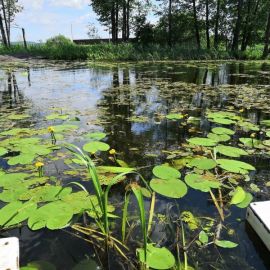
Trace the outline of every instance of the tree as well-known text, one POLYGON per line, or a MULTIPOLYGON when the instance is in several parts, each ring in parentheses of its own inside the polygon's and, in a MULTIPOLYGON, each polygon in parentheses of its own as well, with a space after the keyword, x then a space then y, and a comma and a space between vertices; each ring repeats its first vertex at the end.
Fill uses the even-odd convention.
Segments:
POLYGON ((268 14, 267 24, 265 32, 265 43, 263 55, 263 58, 266 58, 268 56, 269 52, 270 35, 270 10, 268 14))
POLYGON ((217 0, 216 14, 215 21, 214 39, 214 46, 217 50, 218 47, 219 41, 219 28, 220 12, 220 1, 222 0, 217 0))
POLYGON ((4 44, 6 39, 6 45, 10 46, 10 40, 11 24, 14 20, 15 16, 17 13, 22 11, 22 5, 21 7, 18 3, 18 0, 0 0, 0 20, 1 20, 0 24, 1 32, 3 42, 4 44))
POLYGON ((201 48, 200 35, 198 21, 197 13, 196 2, 195 0, 192 0, 193 11, 194 21, 195 35, 198 49, 200 49, 201 48))
POLYGON ((210 29, 209 16, 209 0, 206 0, 205 7, 206 5, 206 35, 207 45, 207 49, 210 49, 210 31, 209 33, 210 29))
POLYGON ((242 19, 242 14, 243 0, 238 0, 237 9, 237 16, 234 31, 233 35, 232 50, 234 51, 238 51, 239 47, 239 38, 241 29, 242 19))

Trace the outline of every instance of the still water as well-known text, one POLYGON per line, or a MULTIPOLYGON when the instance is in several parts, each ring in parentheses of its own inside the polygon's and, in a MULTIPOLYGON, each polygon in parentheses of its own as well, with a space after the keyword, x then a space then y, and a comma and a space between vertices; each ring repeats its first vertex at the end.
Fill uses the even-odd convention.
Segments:
MULTIPOLYGON (((46 115, 51 114, 53 109, 74 114, 80 118, 80 131, 101 131, 108 134, 108 143, 121 154, 121 158, 133 166, 141 168, 146 179, 151 179, 151 167, 166 161, 165 151, 173 151, 191 135, 188 127, 181 127, 175 122, 167 121, 159 117, 174 111, 182 111, 192 116, 201 118, 199 129, 202 135, 209 131, 211 126, 203 117, 207 108, 222 110, 232 106, 237 110, 243 107, 248 107, 244 115, 255 123, 262 119, 270 119, 270 63, 254 62, 227 62, 147 63, 114 65, 110 64, 88 65, 84 63, 63 63, 42 62, 40 63, 26 63, 24 67, 0 68, 0 118, 5 118, 5 111, 16 110, 31 114, 32 118, 26 122, 24 127, 32 126, 39 127, 49 125, 43 120, 46 115), (260 94, 256 94, 256 89, 260 89, 260 94)), ((245 221, 245 211, 232 207, 225 224, 233 231, 233 239, 240 245, 232 250, 218 250, 214 247, 204 249, 192 248, 189 253, 189 263, 199 269, 250 269, 263 270, 270 269, 269 253, 245 221)), ((71 269, 80 261, 88 257, 95 258, 93 250, 88 243, 71 235, 65 231, 53 232, 45 230, 33 232, 24 227, 3 234, 3 236, 14 235, 20 237, 21 251, 21 265, 25 265, 29 262, 40 260, 50 262, 58 269, 71 269)), ((194 190, 190 190, 187 197, 172 201, 160 196, 157 197, 156 213, 164 216, 169 213, 178 214, 174 208, 177 204, 180 211, 190 211, 199 216, 217 216, 216 209, 210 202, 208 196, 194 190)), ((257 171, 250 176, 261 190, 255 197, 256 200, 270 199, 269 190, 264 184, 270 180, 269 156, 257 156, 243 159, 256 167, 257 171)), ((151 237, 153 242, 168 246, 173 243, 172 235, 162 223, 156 225, 151 237)), ((58 168, 53 167, 45 168, 47 174, 60 176, 60 172, 66 169, 64 164, 59 164, 58 168)), ((112 201, 118 204, 124 193, 116 188, 112 193, 112 201)), ((112 256, 111 269, 128 269, 127 267, 118 265, 112 256)), ((0 167, 7 169, 8 165, 4 160, 0 161, 0 167)), ((78 138, 72 137, 69 142, 76 142, 78 138)), ((136 246, 136 236, 131 241, 136 246)), ((149 207, 148 200, 145 207, 149 207)))

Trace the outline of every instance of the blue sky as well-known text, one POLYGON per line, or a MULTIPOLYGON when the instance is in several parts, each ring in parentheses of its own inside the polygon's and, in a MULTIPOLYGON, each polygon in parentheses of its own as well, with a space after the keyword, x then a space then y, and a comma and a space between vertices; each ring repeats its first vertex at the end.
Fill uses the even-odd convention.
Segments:
MULTIPOLYGON (((87 25, 91 24, 95 24, 99 31, 99 36, 104 37, 108 37, 108 32, 98 23, 96 14, 95 14, 90 6, 89 7, 90 0, 19 0, 19 4, 24 7, 23 11, 17 15, 14 23, 21 27, 24 27, 26 31, 26 37, 28 41, 37 41, 41 40, 44 41, 50 37, 60 34, 60 33, 71 38, 71 27, 72 29, 74 39, 87 38, 87 25)), ((17 41, 22 40, 21 30, 13 28, 12 33, 12 40, 17 41)))
MULTIPOLYGON (((97 17, 89 5, 90 0, 19 0, 19 4, 24 7, 23 11, 17 15, 14 23, 21 27, 24 27, 26 31, 27 40, 34 41, 44 40, 61 33, 71 38, 71 24, 72 26, 74 39, 79 38, 87 38, 87 25, 90 23, 94 23, 97 27, 99 31, 99 35, 106 38, 109 34, 103 30, 105 30, 97 21, 97 17)), ((21 32, 19 29, 13 28, 12 33, 12 40, 15 41, 21 40, 21 32)))

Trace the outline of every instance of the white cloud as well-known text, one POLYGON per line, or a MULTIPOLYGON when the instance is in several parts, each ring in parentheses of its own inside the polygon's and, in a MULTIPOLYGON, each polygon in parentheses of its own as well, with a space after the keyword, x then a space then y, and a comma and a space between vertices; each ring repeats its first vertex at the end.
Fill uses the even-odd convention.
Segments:
POLYGON ((89 0, 49 0, 49 4, 52 6, 61 7, 67 7, 72 8, 81 9, 88 6, 89 4, 89 0))

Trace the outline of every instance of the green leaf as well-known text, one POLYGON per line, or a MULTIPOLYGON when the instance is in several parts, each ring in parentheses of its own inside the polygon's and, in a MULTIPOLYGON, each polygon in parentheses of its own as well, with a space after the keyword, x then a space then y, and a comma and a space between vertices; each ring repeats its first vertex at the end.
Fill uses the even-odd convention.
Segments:
POLYGON ((168 249, 164 247, 160 248, 154 247, 154 245, 152 244, 147 244, 147 258, 146 262, 145 261, 145 252, 142 248, 138 249, 137 249, 139 260, 143 263, 147 263, 146 264, 147 266, 151 268, 160 270, 164 269, 168 269, 172 268, 175 264, 175 259, 173 255, 168 249))
POLYGON ((85 137, 85 138, 99 141, 100 140, 104 139, 107 135, 104 133, 100 132, 96 132, 94 133, 89 133, 83 136, 85 137))
POLYGON ((230 140, 232 138, 229 135, 225 134, 217 135, 219 134, 210 133, 206 136, 209 138, 217 142, 225 142, 230 140))
POLYGON ((243 155, 248 155, 248 153, 244 150, 239 148, 228 146, 223 145, 219 145, 216 147, 216 151, 226 156, 233 157, 239 157, 243 155))
POLYGON ((170 198, 180 198, 184 197, 187 193, 187 189, 188 191, 186 184, 182 181, 178 179, 172 179, 172 178, 168 180, 158 179, 152 179, 150 182, 150 187, 157 193, 170 198))
POLYGON ((193 137, 195 138, 192 138, 188 140, 187 141, 191 144, 201 146, 214 146, 218 143, 216 141, 211 139, 207 138, 193 137))
POLYGON ((256 170, 253 166, 247 163, 235 160, 222 159, 218 159, 217 162, 220 167, 225 170, 230 172, 242 174, 248 174, 248 171, 255 170, 256 170))
POLYGON ((96 153, 98 151, 108 151, 110 148, 111 147, 107 144, 102 142, 97 141, 93 141, 88 143, 83 146, 83 150, 91 153, 96 153))
POLYGON ((199 235, 199 239, 202 244, 206 244, 210 241, 209 240, 207 233, 206 233, 203 231, 201 231, 199 235))
POLYGON ((210 188, 218 188, 222 185, 221 184, 216 178, 212 178, 208 176, 204 175, 194 174, 189 174, 185 176, 185 181, 187 185, 194 189, 199 190, 203 192, 208 192, 212 189, 210 188))
POLYGON ((34 154, 23 154, 23 153, 19 155, 11 158, 8 161, 8 163, 10 166, 19 164, 23 165, 32 164, 34 160, 36 157, 36 155, 34 154))
MULTIPOLYGON (((37 204, 30 201, 23 204, 14 211, 14 213, 11 213, 9 221, 5 224, 5 227, 12 226, 20 223, 26 220, 36 209, 37 208, 37 204)), ((3 208, 0 211, 0 217, 1 215, 1 211, 3 208)))
POLYGON ((162 179, 171 179, 180 178, 181 176, 180 172, 177 170, 171 167, 163 165, 158 165, 160 166, 155 166, 152 171, 155 176, 162 179))
POLYGON ((236 122, 232 120, 226 118, 222 118, 216 117, 214 118, 210 118, 209 121, 212 122, 220 124, 227 125, 235 124, 236 122))
POLYGON ((238 204, 244 201, 245 197, 246 197, 246 193, 243 189, 242 187, 237 187, 234 192, 231 200, 231 204, 238 204))
POLYGON ((232 130, 227 128, 220 127, 216 127, 212 129, 212 132, 219 135, 224 135, 222 134, 230 135, 234 135, 235 133, 236 132, 232 130))
POLYGON ((68 119, 69 115, 61 114, 57 114, 56 113, 46 116, 46 119, 49 120, 55 120, 59 119, 60 120, 64 120, 68 119))
POLYGON ((28 118, 32 117, 31 116, 27 114, 11 114, 13 115, 9 115, 7 118, 7 119, 12 120, 22 120, 28 118))
POLYGON ((185 117, 181 114, 168 114, 166 117, 167 119, 172 120, 180 120, 184 118, 185 117))
POLYGON ((46 227, 51 230, 61 229, 67 226, 67 225, 72 218, 73 217, 73 213, 69 205, 64 202, 58 201, 54 202, 52 202, 41 207, 31 214, 30 218, 28 220, 28 225, 30 229, 34 230, 38 230, 46 227))
POLYGON ((225 248, 234 248, 238 246, 239 245, 235 243, 230 241, 220 240, 215 240, 215 244, 220 247, 225 248))
POLYGON ((116 174, 121 173, 130 173, 136 170, 133 168, 120 167, 108 166, 99 166, 96 168, 98 173, 112 173, 116 174))
POLYGON ((0 157, 3 156, 8 153, 8 150, 2 147, 0 147, 0 157))
POLYGON ((244 146, 248 147, 249 148, 260 148, 261 146, 261 141, 257 140, 258 139, 246 138, 239 138, 239 141, 244 144, 244 146))
POLYGON ((247 208, 249 206, 253 199, 253 197, 251 193, 246 192, 245 195, 245 197, 243 201, 236 205, 238 208, 247 208))
POLYGON ((195 167, 201 170, 208 170, 212 169, 216 167, 216 162, 214 160, 205 158, 196 158, 192 160, 191 161, 189 164, 190 166, 195 167))

